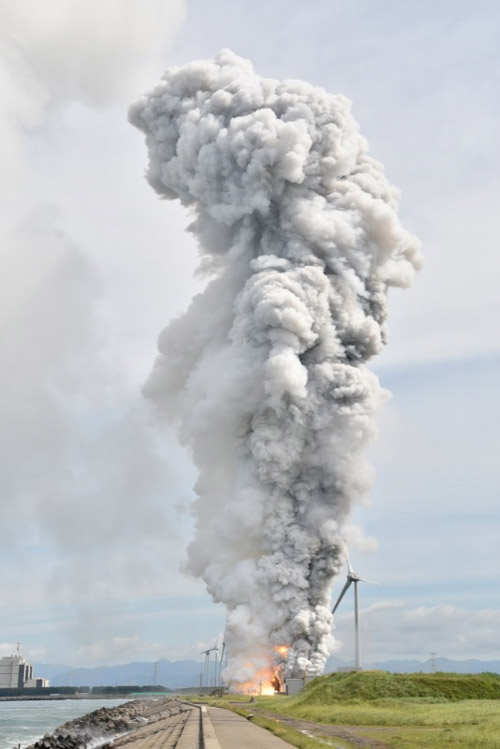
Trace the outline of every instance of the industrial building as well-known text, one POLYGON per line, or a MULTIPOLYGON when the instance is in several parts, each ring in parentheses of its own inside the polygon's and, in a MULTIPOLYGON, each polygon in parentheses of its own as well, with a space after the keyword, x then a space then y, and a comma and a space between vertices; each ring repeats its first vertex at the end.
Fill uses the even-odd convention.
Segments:
POLYGON ((0 689, 9 688, 30 688, 49 687, 51 682, 47 679, 33 677, 33 665, 26 663, 28 662, 19 654, 0 658, 0 689))

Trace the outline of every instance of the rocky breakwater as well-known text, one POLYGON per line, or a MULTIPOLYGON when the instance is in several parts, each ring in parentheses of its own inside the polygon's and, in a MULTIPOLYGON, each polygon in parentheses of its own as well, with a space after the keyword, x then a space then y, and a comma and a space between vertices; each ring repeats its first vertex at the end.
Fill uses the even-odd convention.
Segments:
POLYGON ((120 737, 131 734, 149 725, 189 709, 186 705, 172 698, 134 700, 112 708, 101 708, 64 724, 26 749, 94 749, 98 747, 105 749, 111 746, 111 742, 120 737))

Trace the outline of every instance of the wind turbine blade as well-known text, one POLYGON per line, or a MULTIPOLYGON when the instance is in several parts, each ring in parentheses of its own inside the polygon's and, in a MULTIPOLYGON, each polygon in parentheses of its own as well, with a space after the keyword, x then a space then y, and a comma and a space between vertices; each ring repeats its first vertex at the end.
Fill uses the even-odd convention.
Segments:
POLYGON ((381 583, 376 581, 375 581, 360 577, 358 577, 358 580, 364 582, 366 582, 372 584, 381 585, 381 583))
POLYGON ((348 589, 352 582, 352 580, 348 579, 345 584, 332 610, 332 614, 334 614, 338 607, 341 601, 348 589))
POLYGON ((348 574, 355 574, 351 564, 350 561, 349 555, 346 548, 346 553, 345 551, 346 556, 345 561, 346 559, 346 564, 348 572, 348 574))

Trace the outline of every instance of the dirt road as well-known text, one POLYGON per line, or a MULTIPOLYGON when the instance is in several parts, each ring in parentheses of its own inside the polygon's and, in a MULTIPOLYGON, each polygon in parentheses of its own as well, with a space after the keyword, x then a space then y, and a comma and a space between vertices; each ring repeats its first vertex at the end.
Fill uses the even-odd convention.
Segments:
MULTIPOLYGON (((361 749, 391 749, 388 744, 382 742, 375 739, 366 737, 359 734, 355 726, 333 725, 313 722, 269 712, 256 708, 254 713, 267 718, 278 721, 298 731, 304 732, 313 737, 319 736, 337 738, 351 743, 352 745, 361 749)), ((370 731, 377 730, 376 727, 370 727, 370 731)))

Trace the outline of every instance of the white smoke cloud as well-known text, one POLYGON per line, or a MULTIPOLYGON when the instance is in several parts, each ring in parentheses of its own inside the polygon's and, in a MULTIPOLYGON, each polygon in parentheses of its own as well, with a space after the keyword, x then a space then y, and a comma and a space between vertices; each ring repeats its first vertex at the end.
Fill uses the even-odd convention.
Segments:
POLYGON ((162 53, 175 35, 184 19, 185 7, 183 0, 89 0, 46 0, 42 3, 33 3, 28 0, 0 0, 0 42, 9 65, 22 77, 17 81, 20 88, 28 84, 46 105, 71 100, 78 100, 101 106, 108 106, 122 95, 130 92, 157 63, 162 53))
POLYGON ((15 244, 4 250, 3 262, 9 273, 0 314, 0 350, 3 366, 0 376, 0 436, 3 444, 0 478, 0 524, 5 529, 19 529, 4 535, 3 552, 16 550, 20 543, 48 543, 59 550, 61 564, 49 574, 50 595, 68 600, 126 595, 133 589, 145 592, 160 559, 168 567, 175 542, 172 526, 172 510, 166 508, 161 498, 176 485, 175 473, 163 459, 163 451, 137 390, 135 395, 102 354, 102 344, 106 339, 98 312, 101 289, 95 270, 83 252, 55 227, 51 210, 41 210, 25 219, 14 234, 15 244))
POLYGON ((162 197, 179 198, 194 214, 191 231, 198 237, 203 264, 213 276, 205 291, 194 298, 188 311, 163 331, 158 342, 160 354, 145 389, 177 425, 182 440, 190 446, 198 470, 197 534, 189 549, 191 571, 203 577, 212 596, 227 606, 228 679, 243 682, 274 663, 282 663, 285 674, 320 673, 331 648, 330 587, 343 559, 343 528, 353 504, 364 494, 370 476, 361 453, 374 434, 374 413, 382 395, 376 378, 364 365, 386 342, 386 293, 389 286, 407 286, 421 262, 417 241, 401 228, 396 216, 397 194, 385 179, 382 167, 368 155, 367 145, 349 111, 349 101, 302 82, 260 79, 247 61, 223 50, 212 60, 169 69, 159 85, 130 108, 130 121, 145 132, 149 153, 148 181, 162 197), (275 654, 278 645, 289 645, 287 656, 275 654))
POLYGON ((50 124, 53 129, 62 126, 60 121, 50 122, 51 110, 59 110, 73 103, 109 109, 110 105, 123 102, 141 88, 160 65, 165 50, 182 24, 185 13, 185 0, 105 0, 101 2, 80 0, 45 0, 39 4, 26 0, 0 0, 0 83, 2 94, 0 125, 3 147, 0 153, 0 195, 11 202, 18 189, 23 189, 24 208, 27 198, 26 187, 29 182, 30 157, 33 146, 29 139, 50 124))
MULTIPOLYGON (((0 216, 0 271, 4 280, 0 313, 0 439, 3 445, 0 463, 0 526, 4 529, 3 562, 9 576, 4 595, 17 616, 3 623, 7 640, 15 637, 16 628, 23 626, 20 612, 33 604, 39 612, 46 603, 57 605, 61 599, 78 601, 82 608, 97 600, 165 590, 165 580, 151 584, 151 572, 176 562, 172 516, 161 500, 165 493, 175 490, 176 481, 149 422, 151 416, 141 400, 138 381, 130 383, 128 373, 113 360, 105 304, 109 296, 109 282, 95 261, 96 250, 87 246, 66 216, 66 209, 83 205, 86 186, 67 145, 89 154, 87 120, 99 117, 103 133, 113 128, 117 109, 122 120, 126 102, 153 73, 183 19, 185 3, 181 0, 119 1, 50 0, 40 3, 0 0, 0 86, 3 94, 0 115, 0 191, 4 210, 0 216), (48 198, 54 174, 63 176, 48 198), (31 555, 37 549, 36 565, 31 555)), ((117 219, 103 212, 84 215, 85 225, 102 226, 117 219)), ((112 171, 105 155, 96 150, 91 172, 112 171)), ((111 250, 102 239, 97 250, 104 256, 111 250)), ((38 620, 32 631, 39 634, 42 629, 38 620)), ((89 640, 81 626, 80 642, 89 640)), ((117 318, 124 310, 115 305, 117 318)))

